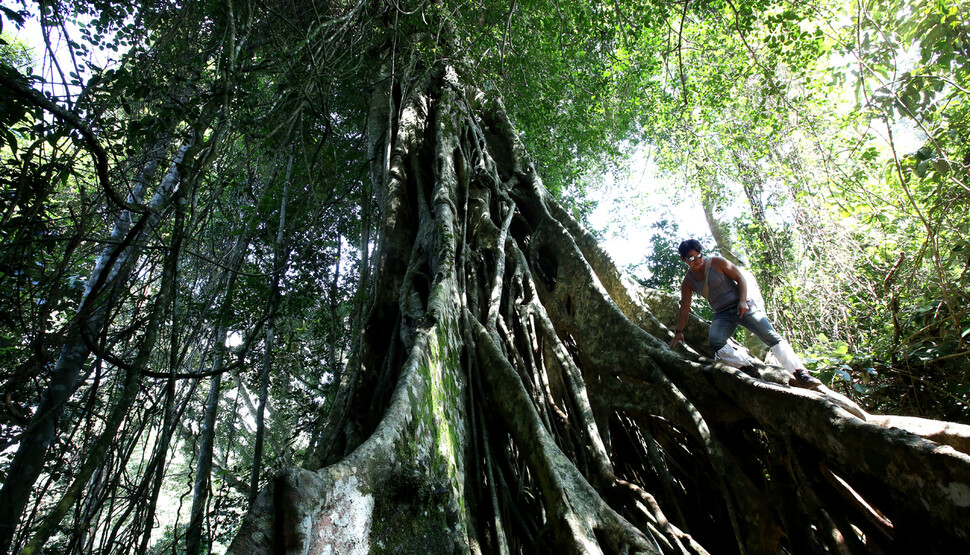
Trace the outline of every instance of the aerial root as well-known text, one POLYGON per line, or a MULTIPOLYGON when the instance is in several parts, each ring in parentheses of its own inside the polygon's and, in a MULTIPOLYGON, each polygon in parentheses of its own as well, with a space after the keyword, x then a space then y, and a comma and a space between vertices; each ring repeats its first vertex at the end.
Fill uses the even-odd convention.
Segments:
POLYGON ((842 501, 851 507, 851 511, 841 511, 841 513, 853 512, 863 517, 862 526, 868 530, 870 536, 879 539, 888 544, 891 540, 894 530, 893 524, 874 508, 845 481, 824 464, 819 464, 820 475, 829 483, 835 493, 839 494, 842 501))
POLYGON ((867 413, 856 403, 847 397, 829 389, 823 385, 817 390, 825 396, 825 400, 830 402, 860 419, 864 421, 869 421, 872 416, 867 413))
POLYGON ((830 553, 842 555, 849 555, 851 552, 847 543, 845 535, 842 533, 838 526, 824 509, 819 509, 819 519, 821 527, 822 537, 830 553))
POLYGON ((620 425, 630 445, 638 445, 645 450, 646 459, 643 458, 643 453, 637 451, 641 466, 646 472, 651 470, 659 476, 663 490, 665 504, 668 508, 667 513, 671 515, 675 521, 676 528, 686 530, 687 525, 674 491, 674 484, 678 483, 670 471, 662 453, 660 452, 659 443, 648 426, 642 426, 626 414, 624 419, 620 419, 620 425))
POLYGON ((492 392, 492 399, 517 444, 521 445, 541 490, 557 546, 569 546, 577 552, 597 553, 605 551, 624 553, 632 551, 662 552, 657 541, 639 530, 610 508, 558 446, 539 418, 536 410, 519 376, 506 359, 492 335, 466 310, 466 321, 470 323, 476 340, 477 352, 486 386, 492 392))
POLYGON ((581 424, 580 429, 587 448, 588 454, 594 460, 594 466, 601 475, 611 474, 611 464, 597 427, 593 411, 582 374, 556 333, 553 325, 541 304, 534 302, 529 304, 529 312, 535 319, 542 337, 551 347, 556 362, 562 371, 565 383, 581 424))
POLYGON ((669 522, 653 495, 649 493, 637 485, 615 477, 614 484, 618 490, 634 500, 642 512, 649 520, 648 524, 655 528, 668 547, 667 551, 682 554, 706 554, 707 552, 703 547, 696 543, 690 535, 685 533, 669 522))

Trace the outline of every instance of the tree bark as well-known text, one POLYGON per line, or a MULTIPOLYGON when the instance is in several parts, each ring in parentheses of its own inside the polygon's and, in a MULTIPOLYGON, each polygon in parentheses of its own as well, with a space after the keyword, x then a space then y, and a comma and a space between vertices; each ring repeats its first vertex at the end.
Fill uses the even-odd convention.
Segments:
MULTIPOLYGON (((202 546, 202 534, 211 481, 214 440, 219 401, 221 397, 221 373, 216 373, 210 380, 210 385, 205 404, 205 414, 199 439, 195 478, 193 484, 193 498, 186 535, 186 554, 191 555, 200 555, 202 546)), ((212 368, 217 371, 221 367, 224 355, 224 345, 226 337, 225 327, 220 325, 215 334, 217 343, 212 368)))

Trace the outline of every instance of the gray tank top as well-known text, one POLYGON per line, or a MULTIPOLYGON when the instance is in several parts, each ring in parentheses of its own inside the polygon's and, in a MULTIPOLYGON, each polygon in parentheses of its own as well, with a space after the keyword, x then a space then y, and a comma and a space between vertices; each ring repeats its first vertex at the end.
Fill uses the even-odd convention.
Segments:
POLYGON ((688 269, 687 276, 690 280, 693 290, 706 297, 716 313, 738 304, 740 300, 737 283, 712 266, 710 260, 705 260, 705 271, 707 275, 708 288, 707 295, 704 295, 704 281, 696 281, 688 269))

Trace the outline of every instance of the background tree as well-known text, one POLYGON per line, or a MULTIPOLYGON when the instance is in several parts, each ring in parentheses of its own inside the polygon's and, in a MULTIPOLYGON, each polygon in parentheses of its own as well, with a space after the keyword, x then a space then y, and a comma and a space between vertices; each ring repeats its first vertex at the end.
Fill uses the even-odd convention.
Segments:
MULTIPOLYGON (((4 86, 25 109, 15 113, 7 132, 9 192, 22 191, 32 159, 42 171, 58 170, 65 177, 39 181, 52 189, 38 198, 12 194, 6 212, 9 228, 27 236, 4 243, 5 253, 25 267, 57 272, 44 287, 19 296, 19 307, 41 307, 38 323, 26 322, 22 327, 42 334, 51 314, 61 314, 53 343, 32 349, 48 357, 31 371, 36 383, 21 379, 5 380, 9 408, 26 407, 17 425, 4 428, 19 451, 55 466, 32 466, 33 475, 14 466, 6 468, 5 495, 16 489, 22 501, 6 504, 5 541, 34 550, 51 538, 69 550, 88 552, 119 544, 144 552, 165 476, 177 478, 178 472, 168 472, 174 442, 193 439, 194 421, 186 410, 198 401, 199 381, 210 377, 207 360, 219 349, 203 331, 212 326, 228 326, 246 339, 220 371, 236 374, 235 397, 245 399, 248 377, 238 371, 257 342, 264 307, 257 289, 249 297, 251 312, 217 319, 221 270, 231 266, 225 257, 234 234, 251 234, 239 225, 262 217, 239 219, 240 212, 272 212, 272 197, 263 194, 280 166, 276 140, 285 143, 299 130, 299 117, 281 131, 276 114, 262 112, 259 79, 233 65, 251 30, 244 15, 213 13, 212 26, 186 26, 184 22, 206 17, 195 4, 181 7, 145 4, 137 14, 145 26, 129 26, 127 9, 80 5, 71 10, 57 8, 42 14, 51 24, 44 27, 54 39, 57 28, 67 33, 65 18, 96 12, 101 17, 79 29, 85 40, 75 43, 75 74, 94 72, 82 93, 54 98, 71 109, 63 109, 29 87, 44 80, 11 70, 4 86), (42 386, 52 350, 86 317, 67 318, 81 292, 56 302, 58 287, 86 280, 99 290, 98 276, 124 263, 128 270, 112 273, 110 304, 102 306, 104 327, 85 340, 73 371, 90 364, 84 374, 45 386, 65 399, 45 405, 61 415, 52 427, 52 412, 41 406, 31 417, 32 387, 42 386), (30 221, 70 230, 71 219, 50 219, 43 210, 51 192, 66 196, 65 212, 76 222, 75 241, 51 241, 65 261, 59 265, 15 250, 40 244, 30 236, 30 221), (128 45, 121 67, 104 70, 84 63, 83 52, 120 43, 128 45), (174 203, 162 193, 146 213, 139 195, 150 194, 156 166, 166 167, 180 141, 183 145, 162 184, 179 193, 174 203), (93 264, 102 225, 115 219, 119 221, 98 266, 93 264), (54 431, 53 449, 45 452, 23 440, 42 428, 54 431), (124 379, 126 396, 119 399, 102 394, 115 390, 124 379), (76 131, 81 138, 96 135, 102 143, 69 140, 76 131), (139 42, 149 27, 154 31, 152 47, 139 42), (239 157, 234 154, 258 146, 260 156, 239 157), (50 154, 40 150, 61 140, 67 144, 50 154), (113 188, 134 190, 127 204, 113 188), (161 307, 148 321, 146 303, 161 307), (47 121, 48 113, 56 117, 49 127, 29 124, 47 121), (203 73, 209 61, 217 70, 203 73), (254 113, 269 123, 257 125, 254 113), (127 212, 117 213, 118 198, 127 212), (82 257, 74 250, 88 245, 82 257), (134 493, 119 498, 122 488, 134 493)), ((251 465, 237 445, 245 427, 228 421, 229 433, 213 457, 227 484, 251 465)), ((345 194, 343 187, 328 188, 302 203, 298 218, 330 216, 345 194)), ((281 403, 273 447, 267 451, 271 466, 286 462, 293 438, 281 403)), ((242 272, 252 286, 267 269, 258 241, 251 246, 242 272)), ((321 152, 326 137, 318 137, 297 168, 301 175, 342 144, 321 152)), ((330 156, 321 180, 349 171, 330 156)), ((324 386, 324 371, 303 378, 312 389, 324 386)), ((343 304, 347 292, 333 289, 332 305, 343 304)), ((333 242, 331 223, 320 226, 319 235, 333 242)), ((27 343, 9 350, 14 357, 32 351, 27 343)), ((292 316, 300 318, 314 306, 304 302, 292 316)), ((235 418, 247 418, 237 405, 228 412, 235 418)), ((277 102, 282 110, 294 110, 294 103, 277 102)), ((283 387, 283 397, 300 402, 283 387)), ((209 523, 209 537, 220 536, 209 523)), ((312 190, 312 179, 300 183, 312 190)))

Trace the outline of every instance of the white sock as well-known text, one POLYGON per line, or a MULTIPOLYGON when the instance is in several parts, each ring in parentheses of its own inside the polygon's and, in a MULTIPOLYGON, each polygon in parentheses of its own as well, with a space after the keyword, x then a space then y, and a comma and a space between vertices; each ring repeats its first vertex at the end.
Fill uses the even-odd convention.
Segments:
POLYGON ((739 368, 752 365, 752 361, 748 357, 741 349, 737 349, 729 342, 715 353, 715 358, 728 365, 737 368, 739 368))

